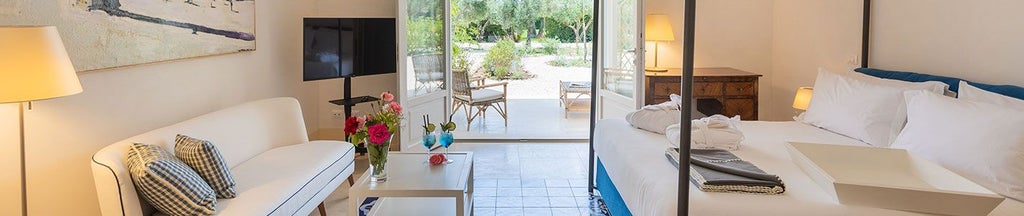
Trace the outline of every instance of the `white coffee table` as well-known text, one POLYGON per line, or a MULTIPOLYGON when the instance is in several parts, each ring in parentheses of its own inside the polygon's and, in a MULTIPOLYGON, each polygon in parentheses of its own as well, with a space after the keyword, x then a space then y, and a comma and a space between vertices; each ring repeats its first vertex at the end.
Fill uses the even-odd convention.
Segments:
MULTIPOLYGON (((366 171, 355 183, 350 190, 349 198, 353 215, 358 215, 358 207, 366 197, 380 197, 376 204, 402 202, 410 199, 405 198, 455 198, 455 215, 462 216, 472 212, 473 164, 473 152, 449 152, 449 158, 455 162, 445 165, 431 166, 425 163, 427 157, 425 153, 410 153, 390 152, 388 158, 388 178, 386 182, 371 182, 369 176, 370 170, 366 171), (404 198, 389 200, 389 198, 404 198)), ((391 215, 379 210, 377 204, 373 208, 378 215, 391 215)), ((396 208, 403 205, 380 205, 380 208, 396 208)), ((422 215, 436 215, 429 212, 418 212, 422 215)))

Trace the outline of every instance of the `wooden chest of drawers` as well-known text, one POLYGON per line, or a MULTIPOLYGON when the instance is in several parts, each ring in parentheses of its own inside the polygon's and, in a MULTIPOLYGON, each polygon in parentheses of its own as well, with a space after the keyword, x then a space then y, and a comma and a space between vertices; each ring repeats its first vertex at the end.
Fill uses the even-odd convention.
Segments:
MULTIPOLYGON (((695 68, 694 73, 693 97, 698 100, 696 105, 700 111, 706 114, 722 114, 728 116, 740 115, 743 120, 758 120, 758 80, 761 75, 730 68, 695 68)), ((671 69, 667 72, 657 73, 647 72, 644 83, 646 104, 658 104, 669 100, 670 94, 680 94, 681 69, 671 69)))

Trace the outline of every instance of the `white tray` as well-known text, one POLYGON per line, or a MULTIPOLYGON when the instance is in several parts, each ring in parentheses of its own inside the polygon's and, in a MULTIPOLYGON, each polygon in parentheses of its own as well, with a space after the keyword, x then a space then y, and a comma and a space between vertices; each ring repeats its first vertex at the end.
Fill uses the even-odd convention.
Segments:
POLYGON ((848 146, 789 142, 786 147, 794 162, 820 186, 842 204, 856 205, 928 213, 951 215, 987 215, 1003 201, 1003 197, 972 182, 934 163, 912 155, 901 149, 848 146))

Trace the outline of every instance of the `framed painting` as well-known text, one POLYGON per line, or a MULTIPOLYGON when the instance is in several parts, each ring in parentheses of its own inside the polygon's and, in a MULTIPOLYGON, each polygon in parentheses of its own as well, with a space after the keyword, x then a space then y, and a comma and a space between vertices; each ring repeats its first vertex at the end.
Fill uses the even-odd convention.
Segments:
POLYGON ((54 0, 50 1, 28 0, 0 0, 0 26, 29 26, 50 25, 57 26, 74 65, 79 72, 198 57, 251 51, 255 51, 256 41, 255 0, 54 0))

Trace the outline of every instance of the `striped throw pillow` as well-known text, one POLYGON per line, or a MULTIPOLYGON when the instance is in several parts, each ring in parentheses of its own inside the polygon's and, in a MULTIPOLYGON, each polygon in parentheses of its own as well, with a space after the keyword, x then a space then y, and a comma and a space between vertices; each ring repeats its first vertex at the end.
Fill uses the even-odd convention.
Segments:
POLYGON ((127 165, 135 186, 146 201, 162 212, 172 215, 211 215, 216 213, 216 196, 212 188, 193 170, 168 152, 155 145, 135 143, 128 152, 127 165))
POLYGON ((231 174, 228 166, 217 149, 211 142, 179 134, 176 137, 175 155, 199 174, 214 190, 218 198, 234 198, 237 194, 235 188, 236 183, 231 174))

